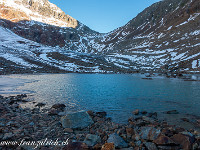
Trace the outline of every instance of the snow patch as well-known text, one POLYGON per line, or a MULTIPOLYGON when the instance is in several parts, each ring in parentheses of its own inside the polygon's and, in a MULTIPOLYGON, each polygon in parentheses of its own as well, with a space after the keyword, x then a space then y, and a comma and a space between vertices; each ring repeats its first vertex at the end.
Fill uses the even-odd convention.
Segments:
POLYGON ((15 63, 19 65, 25 66, 29 68, 34 67, 38 68, 37 67, 39 66, 32 64, 31 64, 25 61, 21 58, 18 57, 11 54, 1 54, 0 56, 15 63))
POLYGON ((192 65, 193 70, 194 68, 198 68, 197 67, 198 60, 193 60, 192 65))
POLYGON ((167 29, 168 31, 172 29, 173 26, 171 26, 167 29))

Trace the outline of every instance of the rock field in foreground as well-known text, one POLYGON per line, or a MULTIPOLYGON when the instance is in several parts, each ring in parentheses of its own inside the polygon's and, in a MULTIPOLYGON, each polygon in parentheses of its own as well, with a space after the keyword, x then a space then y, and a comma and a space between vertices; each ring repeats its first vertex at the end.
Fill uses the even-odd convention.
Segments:
MULTIPOLYGON (((48 139, 60 143, 67 140, 67 144, 58 146, 38 146, 37 149, 46 150, 85 150, 89 149, 98 150, 112 150, 116 149, 129 150, 154 150, 158 149, 165 150, 172 149, 176 150, 181 149, 200 149, 200 132, 193 130, 188 130, 167 124, 167 122, 162 122, 157 119, 157 113, 153 113, 141 112, 137 110, 133 112, 133 116, 127 122, 127 124, 120 124, 112 122, 111 119, 106 117, 106 112, 95 112, 91 111, 74 113, 63 116, 61 112, 65 109, 63 104, 57 104, 48 109, 43 108, 44 104, 40 103, 34 105, 38 105, 33 109, 23 108, 18 104, 22 102, 25 103, 25 99, 26 95, 19 95, 17 96, 6 97, 0 96, 0 115, 1 113, 0 122, 0 150, 14 149, 21 150, 30 150, 35 148, 35 146, 29 146, 25 145, 17 146, 19 145, 7 146, 3 145, 3 141, 38 141, 48 139)), ((196 122, 200 124, 199 120, 196 122)))

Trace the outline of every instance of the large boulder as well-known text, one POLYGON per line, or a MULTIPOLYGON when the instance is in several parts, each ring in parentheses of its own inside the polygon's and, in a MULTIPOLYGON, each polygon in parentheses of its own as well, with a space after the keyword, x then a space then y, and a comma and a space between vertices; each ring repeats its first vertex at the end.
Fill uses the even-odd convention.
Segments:
POLYGON ((182 149, 192 149, 192 145, 194 142, 194 140, 192 136, 188 135, 186 135, 179 133, 180 134, 176 134, 171 137, 171 138, 176 144, 180 145, 182 149))
POLYGON ((74 129, 78 128, 82 129, 85 128, 94 123, 93 121, 87 112, 75 112, 77 113, 68 114, 65 116, 61 117, 61 123, 64 129, 65 128, 70 128, 74 129))
POLYGON ((115 147, 118 148, 124 148, 128 147, 128 144, 116 133, 112 133, 114 134, 110 134, 108 139, 107 142, 108 143, 114 143, 115 147))

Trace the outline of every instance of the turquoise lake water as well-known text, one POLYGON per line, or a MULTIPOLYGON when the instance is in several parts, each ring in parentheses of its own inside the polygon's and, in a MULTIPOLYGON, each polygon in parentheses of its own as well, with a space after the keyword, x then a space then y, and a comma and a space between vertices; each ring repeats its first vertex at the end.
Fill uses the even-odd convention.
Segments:
POLYGON ((112 117, 114 121, 122 122, 128 119, 131 115, 133 110, 138 109, 150 112, 162 112, 175 109, 184 114, 190 114, 199 116, 200 112, 200 82, 196 81, 185 81, 182 79, 171 79, 163 77, 156 77, 151 80, 145 80, 141 78, 145 75, 137 74, 129 75, 131 74, 43 74, 39 75, 20 75, 0 76, 0 94, 16 94, 27 93, 32 95, 31 97, 37 102, 43 102, 47 104, 47 108, 56 103, 62 103, 66 105, 66 112, 69 113, 83 110, 106 111, 109 117, 112 117))

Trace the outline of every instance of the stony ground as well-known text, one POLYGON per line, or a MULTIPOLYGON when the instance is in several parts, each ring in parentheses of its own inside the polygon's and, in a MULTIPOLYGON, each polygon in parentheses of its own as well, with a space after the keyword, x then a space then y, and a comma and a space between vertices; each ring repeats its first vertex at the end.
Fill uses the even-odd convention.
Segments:
MULTIPOLYGON (((200 132, 193 130, 186 130, 182 128, 170 125, 165 122, 158 121, 157 117, 157 113, 153 113, 141 112, 138 110, 133 111, 133 116, 127 122, 127 124, 119 124, 112 122, 111 118, 106 118, 106 112, 95 112, 91 111, 85 112, 79 112, 72 115, 70 114, 63 116, 62 112, 65 108, 65 104, 56 104, 47 110, 42 107, 46 104, 40 103, 35 103, 35 109, 23 108, 18 103, 26 103, 26 99, 27 95, 17 95, 19 96, 4 97, 0 95, 0 149, 5 150, 30 150, 34 148, 44 150, 85 150, 89 149, 94 150, 112 150, 116 149, 129 150, 154 150, 158 149, 165 150, 173 149, 177 150, 182 149, 200 149, 200 132), (38 146, 29 144, 25 142, 46 140, 45 139, 56 141, 60 144, 64 141, 67 142, 63 145, 38 146), (4 141, 17 141, 17 143, 6 145, 4 141), (20 147, 18 143, 24 143, 20 145, 20 147)), ((176 111, 170 111, 167 113, 176 113, 176 111)), ((200 125, 200 119, 195 122, 200 125)))

